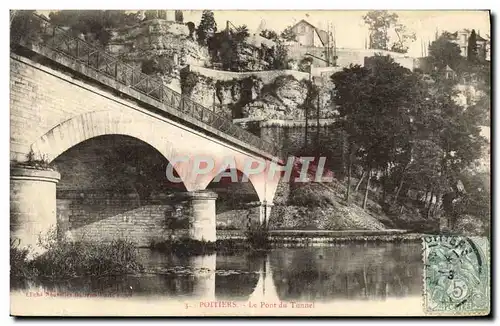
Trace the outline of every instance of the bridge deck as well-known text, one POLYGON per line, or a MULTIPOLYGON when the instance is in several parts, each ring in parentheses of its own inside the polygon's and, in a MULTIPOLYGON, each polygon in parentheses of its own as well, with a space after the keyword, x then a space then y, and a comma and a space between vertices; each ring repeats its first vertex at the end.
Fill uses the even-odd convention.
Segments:
POLYGON ((167 115, 171 118, 220 138, 248 151, 269 159, 277 158, 282 160, 286 156, 273 144, 265 141, 235 124, 229 119, 210 110, 164 85, 161 79, 147 75, 125 63, 98 47, 73 36, 61 28, 53 25, 42 17, 36 15, 20 16, 16 26, 11 26, 14 34, 10 41, 14 49, 25 54, 30 53, 63 67, 67 71, 84 77, 89 80, 135 100, 142 102, 148 108, 167 115))

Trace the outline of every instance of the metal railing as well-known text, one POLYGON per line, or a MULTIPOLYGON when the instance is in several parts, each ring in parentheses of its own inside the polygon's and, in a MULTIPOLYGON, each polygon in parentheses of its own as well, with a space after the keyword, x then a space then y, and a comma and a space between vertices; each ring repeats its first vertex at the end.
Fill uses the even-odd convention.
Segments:
POLYGON ((222 132, 268 153, 282 158, 280 151, 275 145, 264 140, 236 125, 229 119, 222 115, 216 113, 164 85, 160 78, 144 74, 138 69, 129 65, 108 53, 98 46, 80 39, 64 29, 54 25, 46 19, 35 14, 26 14, 15 16, 11 26, 11 44, 35 44, 64 55, 109 78, 157 101, 173 108, 197 120, 222 132))

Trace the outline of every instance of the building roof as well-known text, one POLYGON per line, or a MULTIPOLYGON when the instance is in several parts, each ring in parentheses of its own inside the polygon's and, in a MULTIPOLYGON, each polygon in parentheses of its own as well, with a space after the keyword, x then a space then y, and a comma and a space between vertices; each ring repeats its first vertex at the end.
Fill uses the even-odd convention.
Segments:
POLYGON ((310 23, 303 19, 292 26, 292 29, 298 25, 302 23, 304 23, 310 26, 315 30, 319 37, 324 47, 325 46, 326 46, 328 42, 328 34, 327 32, 316 27, 310 23))
POLYGON ((270 48, 274 47, 276 44, 275 42, 271 40, 261 36, 256 33, 254 33, 249 36, 246 42, 256 47, 261 47, 259 46, 264 45, 270 48))
MULTIPOLYGON (((461 34, 467 34, 469 37, 472 31, 473 30, 465 29, 461 29, 461 30, 454 32, 456 33, 451 33, 449 34, 452 40, 458 40, 458 35, 461 34)), ((487 40, 480 36, 478 31, 477 33, 476 31, 476 42, 486 42, 487 40)))
POLYGON ((487 42, 488 40, 482 37, 478 34, 476 34, 476 41, 482 41, 487 42))

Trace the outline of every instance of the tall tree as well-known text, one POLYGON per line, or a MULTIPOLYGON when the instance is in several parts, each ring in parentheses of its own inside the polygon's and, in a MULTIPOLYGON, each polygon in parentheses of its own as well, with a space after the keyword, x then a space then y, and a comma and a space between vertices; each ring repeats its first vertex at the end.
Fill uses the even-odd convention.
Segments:
POLYGON ((292 28, 292 26, 288 26, 282 31, 281 35, 280 35, 283 40, 288 41, 297 41, 297 37, 295 33, 292 28))
POLYGON ((175 10, 175 21, 178 23, 183 23, 184 21, 183 13, 182 10, 175 10))
POLYGON ((369 27, 370 33, 369 48, 372 49, 389 50, 389 29, 397 22, 398 16, 394 13, 390 13, 386 10, 374 10, 368 12, 363 18, 365 22, 369 27))
POLYGON ((241 71, 244 67, 244 62, 241 61, 241 55, 245 46, 245 41, 250 35, 246 25, 241 25, 225 32, 216 33, 214 36, 208 38, 208 47, 212 57, 213 62, 221 63, 224 70, 233 71, 241 71))
MULTIPOLYGON (((352 66, 333 75, 332 79, 335 86, 335 102, 339 105, 338 110, 340 114, 341 127, 345 131, 350 148, 349 152, 351 164, 356 160, 365 170, 368 177, 365 193, 366 199, 370 178, 374 171, 384 171, 394 164, 398 155, 408 147, 410 136, 412 109, 420 99, 420 92, 418 80, 412 72, 396 63, 389 57, 377 56, 372 58, 366 67, 352 66)), ((350 183, 347 188, 350 192, 350 183)))
POLYGON ((408 30, 406 26, 400 23, 396 23, 394 27, 394 30, 396 34, 398 39, 393 43, 391 47, 391 51, 401 53, 407 53, 409 48, 409 43, 413 43, 416 39, 416 35, 415 33, 408 30))
POLYGON ((432 65, 439 70, 444 69, 448 65, 453 69, 457 68, 462 60, 460 48, 457 44, 451 42, 449 33, 445 32, 439 36, 437 40, 433 41, 429 46, 429 57, 432 65))
POLYGON ((186 25, 188 27, 189 33, 189 37, 194 40, 194 34, 196 30, 195 24, 192 22, 187 22, 186 25))
POLYGON ((394 13, 390 13, 386 10, 375 10, 373 11, 369 11, 363 18, 366 24, 369 26, 370 34, 369 48, 372 49, 389 50, 401 53, 407 53, 409 48, 409 44, 415 41, 416 37, 415 33, 410 31, 407 27, 399 21, 398 15, 394 13), (397 38, 391 42, 390 31, 395 33, 397 38))
POLYGON ((217 25, 215 21, 214 14, 212 11, 208 10, 203 10, 203 11, 200 23, 198 26, 197 33, 197 39, 199 44, 202 45, 206 45, 207 43, 207 39, 209 36, 213 36, 214 34, 217 30, 217 25))

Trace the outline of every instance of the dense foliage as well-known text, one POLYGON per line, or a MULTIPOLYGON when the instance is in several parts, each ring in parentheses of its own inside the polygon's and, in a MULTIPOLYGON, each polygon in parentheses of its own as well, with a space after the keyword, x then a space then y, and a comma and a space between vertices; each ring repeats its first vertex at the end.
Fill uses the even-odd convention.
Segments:
POLYGON ((16 281, 22 281, 35 278, 57 280, 63 280, 77 277, 92 276, 101 277, 139 272, 143 268, 139 261, 135 245, 131 242, 124 240, 114 240, 110 242, 80 241, 74 242, 58 236, 54 228, 40 239, 40 245, 46 250, 42 255, 30 260, 30 250, 20 248, 15 240, 11 241, 10 251, 11 255, 11 280, 16 281))
POLYGON ((52 22, 61 26, 70 27, 70 31, 76 34, 83 34, 105 46, 109 41, 111 37, 110 29, 133 25, 138 23, 140 21, 136 13, 127 13, 122 10, 62 10, 60 11, 50 13, 49 17, 52 22))
MULTIPOLYGON (((467 199, 456 202, 465 195, 457 187, 464 179, 464 173, 481 157, 485 140, 480 134, 483 115, 477 107, 464 108, 455 102, 457 80, 445 74, 444 68, 452 63, 459 54, 453 45, 445 43, 444 35, 430 46, 430 59, 436 69, 431 71, 431 82, 424 82, 422 75, 412 72, 396 63, 390 57, 378 56, 372 58, 364 67, 352 65, 333 75, 332 80, 335 85, 335 99, 340 120, 339 124, 347 136, 349 147, 348 171, 350 176, 354 166, 362 167, 366 182, 363 209, 366 205, 371 180, 376 181, 382 193, 380 203, 390 211, 392 206, 404 205, 408 193, 417 194, 417 198, 421 198, 423 213, 427 219, 439 212, 439 204, 447 216, 456 219, 465 214, 473 215, 484 220, 488 208, 484 188, 478 197, 477 190, 467 194, 467 199), (466 202, 476 204, 466 205, 467 209, 460 208, 466 202)), ((351 191, 349 176, 345 200, 349 202, 351 191)), ((468 67, 471 72, 479 67, 468 67)))
POLYGON ((297 41, 297 37, 295 33, 292 28, 292 26, 289 26, 285 28, 280 35, 283 40, 288 41, 297 41))
POLYGON ((197 36, 197 40, 200 45, 206 45, 208 37, 212 36, 217 30, 217 25, 215 21, 214 14, 211 10, 203 10, 202 17, 200 22, 196 31, 197 36))
POLYGON ((174 68, 174 64, 172 58, 163 55, 161 56, 143 60, 141 66, 141 71, 146 74, 150 75, 154 75, 158 74, 163 75, 167 75, 171 74, 174 68))

